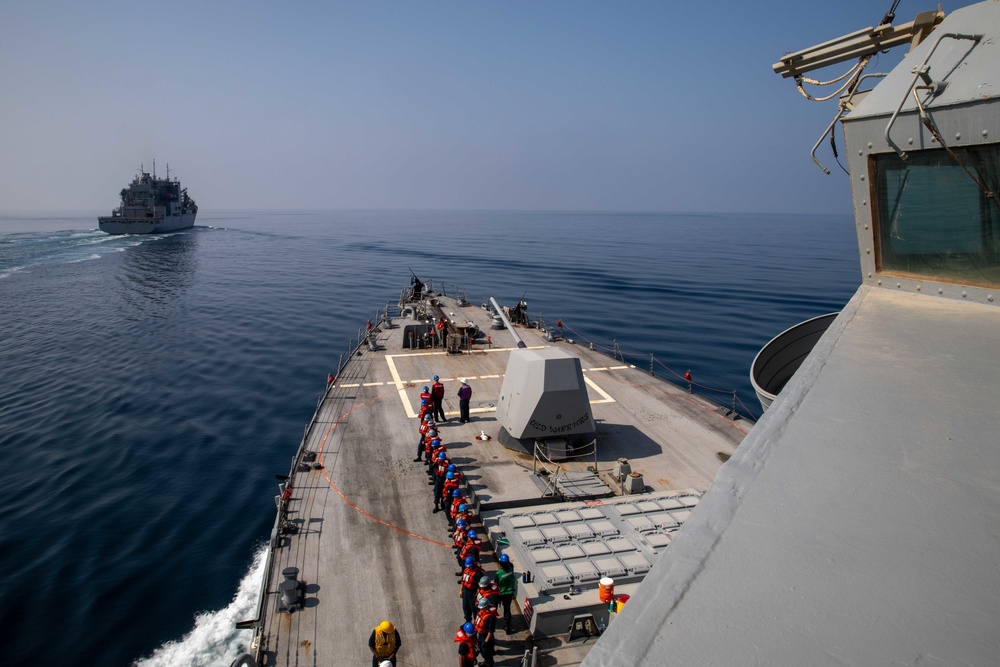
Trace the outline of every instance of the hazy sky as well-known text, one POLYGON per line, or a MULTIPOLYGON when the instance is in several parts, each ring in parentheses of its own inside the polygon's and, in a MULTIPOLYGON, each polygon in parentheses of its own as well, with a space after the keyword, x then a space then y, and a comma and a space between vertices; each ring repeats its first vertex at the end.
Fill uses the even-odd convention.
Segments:
MULTIPOLYGON (((141 163, 156 159, 158 175, 169 165, 204 210, 235 208, 435 208, 746 212, 850 212, 847 178, 837 169, 827 177, 809 161, 808 151, 834 114, 834 105, 807 102, 770 67, 782 55, 878 22, 890 1, 588 2, 581 0, 280 2, 11 0, 0 4, 0 210, 110 210, 141 163)), ((902 0, 897 23, 937 4, 902 0)))

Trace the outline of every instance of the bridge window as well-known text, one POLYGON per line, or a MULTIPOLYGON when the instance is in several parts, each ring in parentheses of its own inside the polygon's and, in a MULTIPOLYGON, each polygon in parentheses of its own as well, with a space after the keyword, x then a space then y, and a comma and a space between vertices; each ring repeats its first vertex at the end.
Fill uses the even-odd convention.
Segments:
POLYGON ((874 183, 877 199, 876 233, 879 271, 925 276, 936 281, 988 286, 1000 285, 1000 206, 996 198, 989 198, 984 190, 1000 193, 1000 145, 954 150, 971 175, 944 150, 911 152, 906 162, 894 154, 877 156, 874 160, 874 183))

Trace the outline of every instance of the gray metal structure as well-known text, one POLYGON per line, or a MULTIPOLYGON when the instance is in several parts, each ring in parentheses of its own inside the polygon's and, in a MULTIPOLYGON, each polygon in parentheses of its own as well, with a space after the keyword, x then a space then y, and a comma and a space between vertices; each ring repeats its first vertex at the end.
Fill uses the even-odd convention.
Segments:
POLYGON ((954 11, 843 118, 863 282, 713 484, 670 547, 582 664, 586 667, 685 665, 992 665, 1000 662, 1000 545, 996 537, 1000 509, 1000 415, 996 409, 1000 386, 1000 309, 996 299, 1000 285, 1000 210, 996 195, 1000 187, 1000 3, 989 1, 954 11))
POLYGON ((108 216, 98 217, 100 230, 112 234, 140 234, 163 233, 193 227, 198 208, 194 200, 189 197, 186 188, 182 188, 178 179, 170 179, 168 166, 167 178, 163 179, 155 177, 155 161, 152 175, 142 170, 120 194, 121 204, 108 216))
POLYGON ((557 348, 531 349, 511 350, 497 408, 497 419, 499 424, 498 439, 506 446, 527 452, 531 451, 530 444, 537 440, 557 439, 566 441, 569 446, 593 438, 595 427, 587 390, 579 358, 557 348))
POLYGON ((762 408, 766 411, 771 405, 775 397, 792 377, 831 323, 835 320, 837 313, 832 313, 807 320, 787 329, 767 343, 757 354, 751 365, 750 379, 762 408))
POLYGON ((500 550, 499 539, 510 543, 502 548, 518 572, 528 572, 531 576, 518 589, 517 600, 532 633, 539 637, 564 634, 575 616, 591 613, 600 626, 606 626, 612 616, 608 602, 600 602, 597 584, 604 576, 613 580, 615 595, 632 595, 659 554, 664 551, 703 495, 696 490, 677 490, 593 503, 568 503, 484 514, 484 520, 500 550))

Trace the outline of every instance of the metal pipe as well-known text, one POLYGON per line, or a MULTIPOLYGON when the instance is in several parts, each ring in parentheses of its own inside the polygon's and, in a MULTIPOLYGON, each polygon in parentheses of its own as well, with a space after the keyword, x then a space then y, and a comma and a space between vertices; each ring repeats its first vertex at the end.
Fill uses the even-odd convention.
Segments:
POLYGON ((899 104, 890 119, 884 133, 884 137, 887 143, 904 162, 910 158, 890 137, 890 131, 900 113, 906 100, 917 81, 926 71, 927 64, 942 40, 948 38, 963 40, 971 40, 978 43, 982 38, 983 34, 945 33, 938 36, 936 40, 929 50, 922 63, 911 70, 914 75, 912 80, 902 97, 899 104))
POLYGON ((516 343, 516 347, 521 348, 526 348, 527 346, 520 337, 514 330, 510 322, 498 304, 494 297, 490 297, 490 302, 496 312, 503 322, 505 326, 510 332, 516 343))

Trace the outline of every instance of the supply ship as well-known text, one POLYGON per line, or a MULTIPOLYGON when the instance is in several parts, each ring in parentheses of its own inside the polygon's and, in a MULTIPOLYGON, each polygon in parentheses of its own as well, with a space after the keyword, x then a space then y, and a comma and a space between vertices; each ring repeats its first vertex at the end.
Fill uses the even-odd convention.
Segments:
POLYGON ((142 168, 129 185, 120 192, 121 202, 118 208, 113 210, 112 215, 98 217, 100 230, 111 234, 145 234, 170 232, 192 227, 199 208, 177 179, 170 179, 168 166, 166 179, 156 178, 154 160, 153 173, 148 173, 142 168))
POLYGON ((1000 3, 989 1, 945 14, 937 10, 896 25, 892 9, 879 24, 782 58, 774 70, 807 85, 806 72, 853 60, 830 131, 843 124, 863 283, 842 312, 804 323, 769 342, 754 362, 753 377, 767 411, 757 425, 647 370, 575 340, 559 325, 528 317, 527 305, 469 304, 462 287, 415 280, 362 328, 329 378, 286 474, 278 474, 277 509, 255 616, 238 624, 248 632, 244 665, 360 665, 372 658, 367 643, 374 627, 389 619, 401 635, 400 666, 455 663, 455 631, 464 623, 454 534, 433 502, 434 474, 424 462, 420 398, 437 375, 447 388, 437 429, 482 545, 480 559, 488 577, 503 555, 519 577, 511 632, 498 625, 496 665, 620 667, 702 664, 995 664, 1000 656, 1000 552, 995 538, 1000 511, 1000 424, 995 405, 1000 386, 998 289, 1000 285, 1000 108, 1000 3), (909 44, 907 59, 885 76, 863 73, 873 55, 909 44), (458 385, 472 386, 468 406, 458 404, 458 385))

